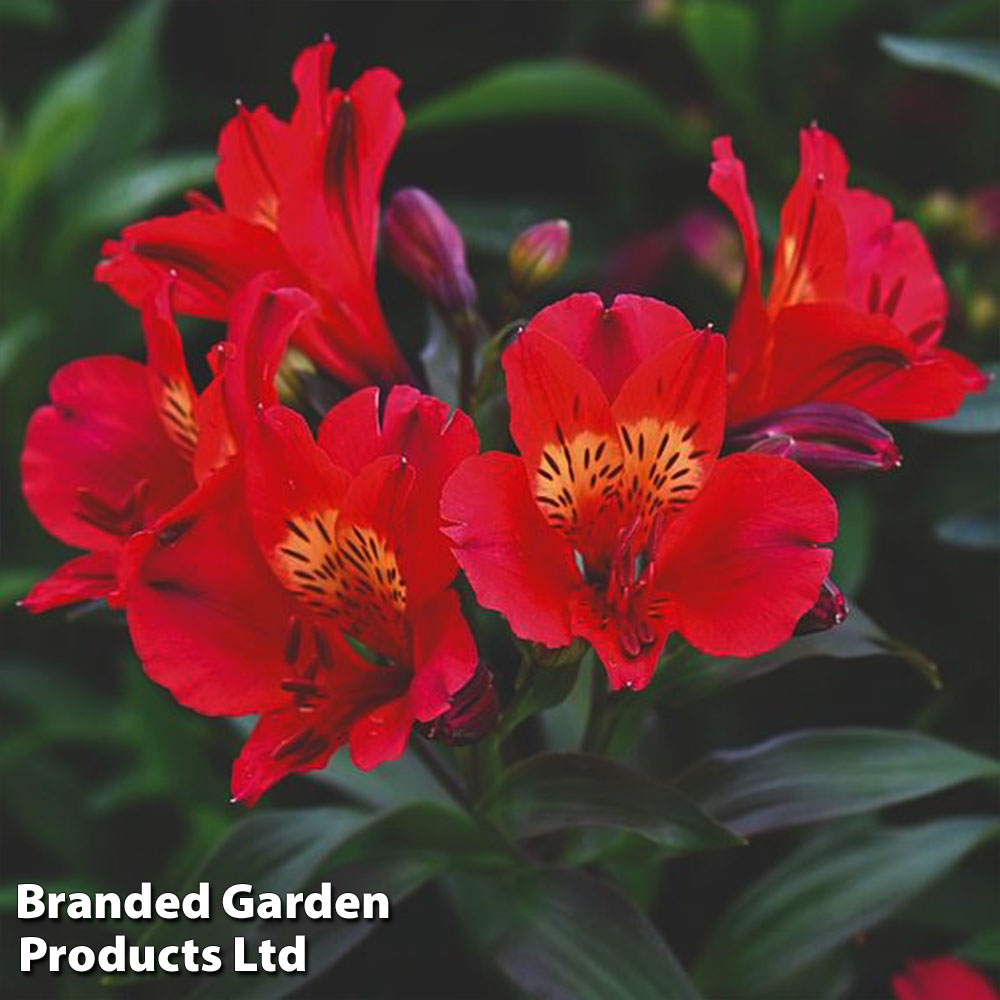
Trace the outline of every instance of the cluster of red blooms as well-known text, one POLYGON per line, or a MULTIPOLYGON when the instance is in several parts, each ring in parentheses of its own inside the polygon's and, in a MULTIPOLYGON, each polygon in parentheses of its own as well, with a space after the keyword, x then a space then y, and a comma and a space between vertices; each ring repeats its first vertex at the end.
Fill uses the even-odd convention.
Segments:
MULTIPOLYGON (((427 394, 386 327, 374 286, 382 175, 402 128, 395 76, 376 68, 343 91, 327 84, 333 46, 328 40, 302 53, 293 71, 299 101, 289 121, 241 106, 221 134, 216 178, 223 204, 193 194, 190 211, 134 224, 107 246, 96 276, 141 311, 147 363, 107 356, 80 360, 61 369, 29 427, 23 455, 24 494, 41 523, 65 543, 86 550, 32 590, 25 603, 32 612, 95 598, 123 608, 143 669, 185 705, 203 714, 260 717, 234 769, 233 795, 250 804, 285 774, 321 767, 345 743, 358 767, 370 768, 402 754, 412 730, 458 742, 480 736, 496 715, 496 696, 453 583, 460 567, 481 605, 500 612, 519 638, 555 649, 582 638, 597 651, 613 688, 647 685, 668 636, 675 632, 708 654, 747 656, 775 648, 800 628, 833 624, 844 606, 828 577, 837 517, 834 502, 812 471, 892 467, 899 455, 879 420, 949 415, 984 380, 972 363, 940 347, 946 296, 922 236, 871 193, 846 187, 847 164, 835 139, 814 127, 803 131, 801 173, 785 204, 770 293, 763 299, 761 251, 743 170, 727 139, 717 140, 710 185, 736 216, 745 247, 747 273, 728 336, 694 329, 678 310, 654 299, 622 295, 607 307, 596 294, 576 294, 541 311, 503 354, 514 453, 480 452, 474 421, 427 394), (279 400, 276 380, 290 344, 352 392, 329 410, 316 430, 279 400), (208 355, 212 378, 199 394, 188 373, 174 311, 227 322, 226 339, 208 355)), ((389 255, 441 309, 468 318, 477 302, 459 233, 428 195, 400 192, 382 224, 389 255)), ((566 255, 565 223, 525 233, 510 254, 522 288, 533 289, 566 255)))

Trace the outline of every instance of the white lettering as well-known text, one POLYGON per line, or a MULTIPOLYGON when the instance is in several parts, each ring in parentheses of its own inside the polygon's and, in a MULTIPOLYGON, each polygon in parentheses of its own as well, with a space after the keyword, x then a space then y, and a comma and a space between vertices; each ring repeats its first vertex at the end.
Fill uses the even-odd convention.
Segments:
POLYGON ((21 973, 30 971, 33 962, 43 957, 47 951, 47 945, 44 939, 40 937, 25 937, 21 939, 20 962, 20 969, 21 973))
MULTIPOLYGON (((27 883, 18 885, 17 918, 23 920, 35 919, 45 914, 45 905, 43 901, 44 891, 41 885, 27 883)), ((41 940, 39 937, 26 940, 41 940)))

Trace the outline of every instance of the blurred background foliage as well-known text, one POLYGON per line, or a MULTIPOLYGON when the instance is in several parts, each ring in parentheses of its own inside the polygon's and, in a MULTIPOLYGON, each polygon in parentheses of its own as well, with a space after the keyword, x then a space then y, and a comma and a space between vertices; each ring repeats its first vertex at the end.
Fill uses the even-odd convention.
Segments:
MULTIPOLYGON (((183 711, 139 672, 117 617, 100 609, 29 620, 13 603, 66 555, 30 517, 18 490, 17 462, 25 425, 57 366, 82 354, 142 351, 137 316, 90 279, 102 240, 131 219, 179 208, 184 189, 211 186, 214 140, 236 97, 286 113, 291 106, 290 65, 296 53, 328 30, 338 45, 334 78, 345 84, 370 64, 388 65, 400 75, 409 123, 386 186, 421 185, 443 201, 463 230, 484 301, 493 308, 503 290, 505 248, 523 226, 553 215, 571 220, 575 239, 570 265, 549 297, 585 287, 654 293, 683 308, 695 323, 725 327, 739 270, 734 240, 705 187, 711 136, 731 132, 746 163, 765 239, 773 238, 780 201, 797 168, 796 129, 815 118, 842 139, 858 182, 884 193, 928 232, 953 299, 946 343, 984 362, 996 357, 1000 264, 986 186, 998 180, 997 15, 995 0, 760 0, 644 0, 640 2, 140 2, 0 0, 0 310, 2 405, 2 636, 2 917, 10 918, 17 881, 41 881, 48 889, 130 891, 141 879, 175 890, 245 811, 227 804, 228 770, 240 739, 233 729, 183 711), (707 251, 691 233, 714 233, 707 251)), ((898 429, 906 463, 899 472, 839 487, 842 521, 835 576, 884 632, 859 613, 853 658, 808 657, 734 688, 697 666, 643 703, 655 706, 627 753, 647 773, 667 778, 707 753, 814 726, 912 727, 989 756, 998 752, 1000 402, 994 390, 942 425, 898 429)), ((763 961, 770 995, 886 996, 889 974, 911 955, 958 949, 980 963, 998 963, 996 852, 973 850, 983 833, 945 817, 995 810, 995 777, 895 808, 894 816, 927 823, 886 840, 868 820, 848 820, 808 835, 782 831, 742 849, 675 861, 664 879, 649 881, 650 843, 627 835, 601 846, 597 866, 627 886, 711 995, 724 995, 736 971, 749 984, 763 961), (764 876, 786 886, 785 914, 753 913, 753 892, 718 919, 745 888, 764 876), (778 974, 760 953, 787 953, 806 941, 804 960, 778 974), (869 899, 835 895, 844 878, 874 883, 869 899), (880 913, 896 917, 870 930, 880 913)), ((435 890, 416 894, 317 989, 323 996, 507 996, 508 986, 453 941, 468 934, 435 890)), ((427 335, 428 315, 414 292, 383 267, 379 275, 392 327, 416 351, 427 335)), ((585 680, 545 721, 550 746, 568 746, 578 724, 585 680)), ((399 801, 398 789, 424 788, 406 771, 373 784, 344 779, 341 795, 399 801)), ((329 801, 329 790, 297 778, 269 797, 268 806, 329 801)), ((39 996, 94 996, 95 979, 35 980, 39 996)), ((219 332, 192 321, 186 324, 196 356, 219 332)), ((58 930, 75 944, 100 931, 81 924, 58 930)), ((16 934, 3 934, 4 968, 13 970, 16 934)), ((450 894, 468 906, 476 887, 451 885, 450 894)), ((555 898, 574 903, 573 886, 559 886, 555 898)))

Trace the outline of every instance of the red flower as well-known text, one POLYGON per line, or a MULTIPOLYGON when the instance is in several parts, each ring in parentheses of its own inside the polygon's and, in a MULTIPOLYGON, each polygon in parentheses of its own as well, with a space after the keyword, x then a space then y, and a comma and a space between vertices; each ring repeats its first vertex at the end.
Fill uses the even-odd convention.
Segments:
POLYGON ((722 337, 696 332, 678 310, 651 299, 620 295, 609 310, 595 294, 575 295, 541 312, 505 354, 512 435, 522 457, 491 452, 465 461, 445 487, 442 510, 456 554, 482 605, 502 612, 520 637, 560 648, 580 636, 591 643, 607 667, 613 688, 646 685, 668 634, 677 630, 696 646, 718 655, 753 655, 789 639, 799 619, 815 602, 832 556, 820 546, 835 536, 836 511, 830 496, 811 476, 789 460, 746 454, 718 459, 725 415, 725 377, 722 337))
POLYGON ((148 301, 142 315, 148 358, 146 364, 113 355, 82 359, 63 366, 50 381, 50 404, 37 409, 29 422, 21 461, 23 490, 32 512, 49 532, 69 545, 88 550, 88 554, 74 558, 33 588, 22 604, 34 613, 77 601, 110 597, 116 589, 116 568, 122 544, 134 532, 154 520, 195 488, 192 461, 197 441, 196 397, 184 362, 180 338, 170 314, 166 285, 148 301))
POLYGON ((893 976, 892 987, 896 1000, 1000 1000, 1000 994, 982 974, 967 964, 953 957, 938 957, 924 960, 911 960, 904 971, 893 976))
POLYGON ((890 202, 865 190, 847 187, 848 163, 837 140, 814 125, 800 133, 801 171, 783 206, 772 280, 766 303, 762 296, 762 259, 753 207, 747 193, 743 163, 734 155, 729 137, 715 139, 710 188, 734 214, 742 237, 746 259, 744 282, 727 338, 730 391, 728 422, 734 425, 800 403, 824 401, 850 404, 878 419, 922 419, 953 414, 967 392, 981 390, 987 382, 973 363, 939 345, 946 314, 946 291, 923 238, 912 222, 894 221, 890 202))
POLYGON ((328 40, 301 53, 292 72, 299 99, 290 122, 280 121, 263 105, 249 112, 241 105, 220 136, 216 174, 224 210, 200 195, 192 199, 193 209, 177 216, 156 218, 127 227, 120 240, 107 242, 96 275, 129 303, 137 304, 169 269, 178 274, 175 306, 181 312, 224 321, 231 295, 251 278, 265 271, 278 271, 283 284, 305 289, 318 304, 318 311, 295 336, 298 346, 345 384, 356 386, 411 380, 410 370, 387 329, 376 295, 374 274, 379 192, 384 171, 402 128, 403 116, 395 95, 400 81, 386 69, 373 69, 362 75, 346 92, 327 85, 334 45, 328 40))
MULTIPOLYGON (((90 552, 71 560, 32 590, 22 603, 33 613, 84 600, 108 597, 117 603, 117 570, 123 544, 134 533, 151 524, 195 489, 196 483, 219 465, 234 448, 232 428, 238 420, 223 411, 218 379, 198 398, 185 365, 180 336, 170 311, 171 283, 168 279, 146 301, 142 316, 147 348, 147 364, 115 356, 92 357, 70 363, 59 370, 50 383, 51 404, 38 409, 29 423, 21 462, 24 494, 33 513, 49 532, 68 544, 90 552)), ((271 276, 264 276, 236 299, 226 355, 242 357, 256 340, 266 343, 278 336, 282 344, 308 304, 298 292, 276 292, 270 288, 271 276)), ((275 401, 273 388, 254 387, 254 400, 275 401)), ((276 363, 258 366, 272 382, 276 363)))
POLYGON ((247 434, 244 450, 185 503, 130 543, 124 582, 130 631, 147 673, 188 706, 205 714, 262 714, 233 771, 233 796, 250 804, 286 773, 322 767, 339 746, 349 741, 354 762, 364 770, 401 755, 413 724, 437 719, 476 672, 476 646, 450 584, 457 566, 440 528, 440 487, 457 465, 479 447, 469 418, 408 387, 395 387, 388 396, 380 421, 378 389, 362 390, 335 406, 323 421, 316 441, 300 416, 279 405, 260 411, 247 434))

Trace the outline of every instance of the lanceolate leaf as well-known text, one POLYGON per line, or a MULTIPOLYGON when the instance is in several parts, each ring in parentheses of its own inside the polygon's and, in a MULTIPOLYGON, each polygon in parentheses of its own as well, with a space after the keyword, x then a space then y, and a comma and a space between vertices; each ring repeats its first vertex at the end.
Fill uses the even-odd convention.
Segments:
POLYGON ((769 996, 795 975, 857 934, 883 921, 960 861, 963 856, 1000 832, 1000 822, 989 818, 957 817, 897 829, 855 824, 822 832, 743 893, 718 924, 699 960, 696 978, 707 994, 729 998, 769 996))
POLYGON ((484 807, 506 831, 519 838, 572 828, 602 826, 636 831, 667 850, 681 852, 714 849, 740 843, 740 839, 715 821, 678 792, 620 764, 595 756, 580 754, 547 754, 536 756, 511 769, 484 807))
POLYGON ((73 245, 77 240, 99 233, 108 232, 149 212, 166 199, 180 194, 187 190, 211 183, 216 159, 214 155, 191 152, 175 154, 132 163, 113 172, 73 202, 62 231, 55 237, 59 250, 73 245))
MULTIPOLYGON (((208 881, 217 893, 234 883, 252 883, 255 892, 314 892, 321 881, 332 881, 334 892, 384 892, 393 907, 430 879, 454 867, 468 867, 476 870, 506 863, 502 846, 458 811, 429 803, 408 806, 376 817, 359 810, 325 807, 256 814, 234 828, 190 881, 208 881)), ((171 976, 179 995, 226 1000, 235 995, 258 998, 284 997, 300 988, 306 980, 324 972, 379 925, 377 921, 287 919, 280 921, 234 920, 223 913, 220 897, 213 900, 212 920, 199 925, 199 944, 222 944, 225 972, 215 976, 171 976), (232 972, 233 939, 241 935, 251 942, 268 937, 280 948, 292 942, 296 934, 307 934, 309 945, 308 975, 243 977, 232 972)), ((161 922, 153 926, 144 942, 163 946, 186 932, 177 923, 161 922)))
MULTIPOLYGON (((451 869, 490 869, 510 862, 498 853, 498 847, 467 817, 451 809, 429 804, 415 804, 381 816, 360 827, 319 860, 300 887, 304 891, 324 880, 333 881, 334 892, 385 892, 392 907, 399 904, 428 881, 451 869)), ((309 951, 308 973, 289 977, 222 975, 203 980, 190 994, 200 1000, 227 1000, 234 996, 265 1000, 277 1000, 300 990, 303 985, 328 970, 378 926, 378 922, 361 920, 320 922, 299 918, 279 922, 256 923, 233 933, 270 938, 278 948, 292 943, 297 933, 307 935, 309 951)))
POLYGON ((924 675, 934 687, 940 686, 936 665, 920 652, 891 638, 860 609, 854 606, 843 624, 827 631, 792 639, 772 652, 748 659, 707 657, 693 650, 683 650, 662 663, 654 680, 662 697, 670 704, 679 705, 713 694, 732 684, 752 679, 794 662, 814 657, 845 659, 879 656, 892 656, 908 662, 924 675))
POLYGON ((658 135, 673 149, 701 155, 705 138, 679 118, 653 94, 641 85, 608 69, 575 60, 551 59, 512 64, 490 72, 419 107, 408 116, 408 130, 412 135, 445 128, 500 120, 562 118, 647 128, 658 135))
POLYGON ((968 511, 950 516, 934 525, 934 535, 941 543, 975 551, 993 552, 1000 551, 1000 505, 993 505, 992 509, 968 511))
POLYGON ((678 788, 737 833, 746 835, 868 811, 924 795, 966 781, 1000 774, 1000 763, 917 732, 852 728, 802 731, 783 735, 755 746, 720 751, 701 761, 679 779, 678 788))
POLYGON ((901 63, 912 67, 955 74, 1000 89, 1000 43, 986 39, 953 39, 912 37, 893 35, 881 35, 880 42, 882 49, 901 63))
POLYGON ((977 933, 962 945, 957 951, 958 957, 975 964, 988 965, 992 967, 1000 967, 1000 924, 983 930, 977 933))
POLYGON ((451 896, 470 934, 482 950, 528 995, 539 1000, 696 1000, 698 994, 681 966, 647 919, 617 890, 579 871, 523 870, 497 882, 464 877, 448 879, 451 896))
POLYGON ((759 39, 757 12, 753 6, 724 0, 694 0, 684 4, 681 10, 680 24, 687 43, 701 64, 703 70, 724 99, 734 106, 743 109, 754 104, 756 61, 759 39))

